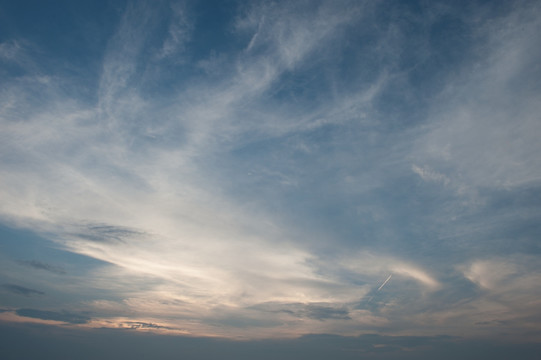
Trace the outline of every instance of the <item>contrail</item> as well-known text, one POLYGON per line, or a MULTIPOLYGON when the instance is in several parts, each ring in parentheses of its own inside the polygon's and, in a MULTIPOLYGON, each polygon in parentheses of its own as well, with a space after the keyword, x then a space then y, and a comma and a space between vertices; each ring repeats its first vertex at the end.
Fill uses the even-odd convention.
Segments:
POLYGON ((380 291, 387 282, 391 279, 392 275, 393 274, 389 275, 389 276, 377 290, 378 291, 380 291))

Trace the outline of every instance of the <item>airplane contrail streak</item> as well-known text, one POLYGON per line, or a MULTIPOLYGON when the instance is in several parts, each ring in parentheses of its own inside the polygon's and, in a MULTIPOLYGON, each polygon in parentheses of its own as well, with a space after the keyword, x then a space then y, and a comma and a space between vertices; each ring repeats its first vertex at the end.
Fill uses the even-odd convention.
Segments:
POLYGON ((393 274, 389 275, 389 276, 377 290, 378 291, 380 291, 387 282, 391 279, 392 275, 393 274))

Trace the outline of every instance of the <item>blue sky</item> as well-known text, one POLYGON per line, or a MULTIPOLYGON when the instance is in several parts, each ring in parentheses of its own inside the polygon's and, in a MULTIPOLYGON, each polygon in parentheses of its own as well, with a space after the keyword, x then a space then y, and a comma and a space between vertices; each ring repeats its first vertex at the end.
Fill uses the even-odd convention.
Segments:
POLYGON ((541 244, 540 69, 541 4, 537 1, 499 2, 345 1, 52 1, 1 1, 0 13, 0 324, 28 337, 41 327, 53 329, 58 344, 68 332, 126 331, 127 339, 170 337, 201 340, 249 341, 255 349, 277 341, 313 341, 312 334, 325 334, 325 344, 357 339, 373 349, 411 350, 406 340, 443 348, 454 338, 470 344, 539 344, 541 337, 541 244))

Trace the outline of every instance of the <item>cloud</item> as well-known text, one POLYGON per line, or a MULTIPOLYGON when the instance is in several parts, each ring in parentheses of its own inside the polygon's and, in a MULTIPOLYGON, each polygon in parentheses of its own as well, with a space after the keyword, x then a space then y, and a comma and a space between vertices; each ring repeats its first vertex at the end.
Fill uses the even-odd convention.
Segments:
POLYGON ((401 275, 413 278, 426 286, 433 289, 439 287, 440 285, 436 280, 424 271, 409 265, 404 265, 393 265, 391 268, 395 273, 401 275))
POLYGON ((9 41, 11 42, 6 42, 0 43, 0 57, 4 60, 12 61, 16 61, 17 59, 20 55, 22 51, 22 46, 16 41, 9 41))
MULTIPOLYGON (((19 40, 1 44, 0 54, 9 60, 25 55, 24 75, 7 75, 1 86, 1 99, 0 220, 11 227, 30 229, 52 240, 56 248, 106 262, 82 276, 80 283, 88 286, 82 303, 96 313, 92 320, 72 318, 86 326, 135 327, 139 329, 177 329, 196 335, 243 337, 297 336, 314 331, 348 335, 374 331, 396 334, 461 333, 465 327, 477 335, 483 331, 469 326, 473 315, 480 325, 502 314, 503 320, 520 322, 511 310, 520 307, 520 298, 536 303, 529 288, 537 278, 536 271, 529 271, 496 255, 535 248, 537 211, 536 195, 539 191, 538 90, 532 82, 537 76, 539 11, 537 4, 517 5, 492 18, 473 4, 470 12, 450 6, 432 5, 418 13, 407 5, 342 2, 253 3, 242 5, 225 26, 213 30, 223 34, 224 43, 211 50, 194 40, 204 37, 194 9, 187 5, 155 6, 146 2, 129 3, 104 51, 98 74, 79 68, 93 81, 72 77, 69 71, 41 66, 38 55, 26 53, 19 40), (93 96, 82 96, 72 88, 86 88, 93 96), (458 29, 454 38, 447 28, 458 29)), ((60 275, 65 270, 33 259, 19 264, 60 275)), ((49 319, 70 319, 70 313, 23 311, 49 319)), ((83 297, 72 286, 56 283, 49 286, 67 291, 73 300, 83 297)), ((5 289, 22 295, 25 290, 5 289)), ((529 305, 527 315, 537 314, 529 305)))
POLYGON ((299 318, 308 318, 323 321, 329 319, 333 319, 350 320, 349 311, 346 306, 337 306, 332 303, 276 303, 270 302, 253 305, 249 308, 265 312, 278 313, 284 313, 299 318))
POLYGON ((428 167, 422 167, 422 168, 416 165, 412 165, 412 170, 422 178, 423 180, 443 183, 444 185, 448 185, 450 181, 446 176, 435 171, 428 167))
POLYGON ((35 260, 26 261, 20 260, 22 261, 18 261, 19 264, 30 267, 40 270, 44 270, 52 273, 61 275, 66 274, 66 271, 61 267, 45 263, 35 260))
POLYGON ((170 5, 171 11, 171 20, 168 29, 168 34, 163 43, 162 47, 158 53, 156 58, 161 59, 171 57, 172 55, 176 55, 176 61, 178 61, 178 53, 182 51, 185 47, 186 42, 190 40, 191 33, 193 30, 193 24, 190 16, 184 4, 180 3, 174 3, 170 5))
POLYGON ((531 136, 539 132, 537 92, 529 85, 527 78, 539 76, 538 70, 529 63, 541 57, 541 52, 533 50, 534 33, 539 29, 539 21, 534 14, 539 14, 539 8, 530 3, 522 7, 517 7, 510 13, 476 28, 475 38, 486 46, 485 54, 477 64, 468 64, 460 71, 456 80, 449 82, 432 106, 429 117, 431 121, 426 136, 419 139, 419 157, 452 169, 455 174, 460 174, 460 182, 469 188, 478 186, 499 187, 508 187, 537 182, 541 179, 539 160, 532 155, 539 151, 539 143, 531 136))
POLYGON ((517 270, 513 264, 505 261, 484 260, 486 261, 475 261, 464 273, 466 278, 484 288, 493 289, 501 285, 503 281, 516 274, 517 270))
POLYGON ((349 311, 345 309, 336 308, 324 306, 314 305, 309 305, 307 309, 307 316, 311 318, 319 320, 332 319, 352 319, 349 315, 349 311))
MULTIPOLYGON (((158 293, 160 299, 180 299, 201 314, 211 310, 217 299, 229 303, 246 306, 263 301, 302 301, 357 300, 365 291, 338 281, 330 281, 317 275, 304 263, 311 255, 295 245, 269 216, 255 213, 222 192, 207 169, 216 153, 242 140, 240 136, 253 130, 261 135, 290 132, 289 122, 256 124, 255 128, 239 116, 246 101, 253 102, 245 111, 257 113, 259 97, 274 85, 280 76, 305 60, 316 47, 331 39, 339 27, 354 18, 345 8, 324 7, 308 17, 300 17, 281 8, 273 8, 266 14, 273 19, 262 28, 259 45, 268 50, 258 54, 243 54, 232 63, 234 69, 218 84, 205 81, 171 95, 170 99, 143 99, 142 89, 146 81, 137 70, 147 60, 143 50, 156 26, 157 13, 141 3, 128 6, 116 33, 109 42, 103 63, 96 107, 74 99, 69 103, 53 81, 48 92, 58 106, 53 109, 45 103, 24 122, 10 123, 9 132, 25 140, 25 145, 15 145, 13 156, 22 162, 3 167, 6 176, 2 196, 6 201, 2 207, 4 217, 55 234, 55 241, 65 249, 114 264, 119 268, 103 275, 103 287, 108 287, 117 272, 126 276, 143 276, 148 293, 123 295, 134 304, 141 304, 158 293), (33 174, 27 183, 18 182, 19 176, 28 170, 33 174), (150 116, 161 119, 151 124, 142 121, 150 116), (165 100, 167 108, 159 109, 165 100)), ((173 23, 170 27, 170 38, 163 43, 163 51, 173 55, 171 46, 180 47, 180 33, 173 23)), ((133 310, 144 312, 148 309, 133 306, 133 310)), ((270 114, 278 122, 279 116, 270 114)))
POLYGON ((130 229, 121 227, 117 227, 109 225, 94 225, 90 224, 85 226, 77 233, 73 234, 74 237, 100 243, 122 244, 134 237, 140 237, 144 235, 140 232, 130 229))
POLYGON ((520 254, 511 254, 506 257, 493 257, 476 259, 469 264, 463 264, 458 267, 466 278, 493 296, 497 296, 499 299, 509 303, 514 306, 518 306, 518 302, 531 302, 537 297, 539 292, 534 285, 541 276, 541 270, 534 257, 530 255, 520 254))
POLYGON ((159 325, 160 324, 141 322, 127 322, 126 324, 132 329, 171 329, 170 327, 159 325))
POLYGON ((34 318, 45 320, 49 320, 58 321, 71 324, 85 324, 91 320, 91 318, 87 316, 82 314, 78 314, 70 313, 65 311, 59 312, 34 309, 17 309, 15 312, 18 316, 34 318))
MULTIPOLYGON (((383 274, 387 274, 391 271, 391 275, 395 274, 404 277, 413 279, 428 289, 435 290, 440 286, 439 282, 427 271, 416 265, 395 257, 387 255, 379 254, 363 251, 354 256, 348 256, 339 262, 344 268, 358 275, 363 276, 371 280, 381 276, 383 274)), ((378 284, 376 281, 373 285, 376 289, 378 284)), ((332 271, 340 271, 342 270, 336 269, 332 271)), ((387 280, 391 277, 389 276, 387 280)))
POLYGON ((17 285, 13 284, 6 284, 2 285, 2 287, 7 290, 13 293, 26 296, 28 297, 34 295, 44 295, 45 293, 41 291, 32 289, 17 285))

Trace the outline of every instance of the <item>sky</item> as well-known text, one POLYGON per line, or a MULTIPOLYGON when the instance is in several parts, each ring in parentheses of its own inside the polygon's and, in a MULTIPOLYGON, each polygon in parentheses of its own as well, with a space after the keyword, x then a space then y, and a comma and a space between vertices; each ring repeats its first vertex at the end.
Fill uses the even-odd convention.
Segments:
POLYGON ((286 358, 385 359, 477 358, 481 357, 534 359, 541 350, 541 80, 541 2, 537 1, 201 1, 62 1, 0 0, 0 334, 9 358, 144 358, 150 354, 163 358, 203 359, 286 358))

